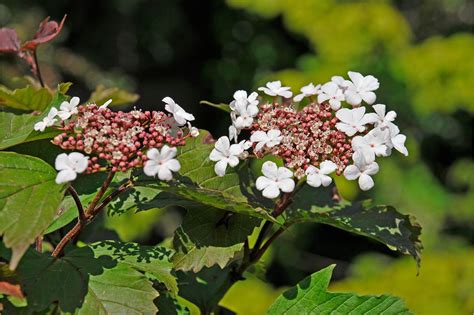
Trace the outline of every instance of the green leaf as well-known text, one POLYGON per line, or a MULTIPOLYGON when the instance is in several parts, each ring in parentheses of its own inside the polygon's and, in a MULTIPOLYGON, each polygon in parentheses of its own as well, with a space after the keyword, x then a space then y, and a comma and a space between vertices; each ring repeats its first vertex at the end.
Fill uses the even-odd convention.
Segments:
POLYGON ((397 250, 402 253, 410 255, 420 264, 420 256, 422 248, 421 242, 419 238, 421 233, 421 227, 414 221, 413 217, 399 213, 394 207, 382 205, 378 206, 371 206, 369 202, 362 202, 350 203, 346 201, 334 202, 330 196, 332 196, 332 187, 322 188, 322 187, 315 189, 306 184, 296 195, 293 202, 285 212, 287 224, 306 222, 316 222, 331 225, 337 228, 374 239, 386 245, 393 250, 397 250))
POLYGON ((89 103, 93 103, 99 105, 101 105, 110 99, 112 99, 111 105, 120 105, 134 103, 139 99, 139 95, 120 89, 115 87, 111 88, 106 88, 102 85, 98 85, 95 90, 91 95, 88 101, 89 103))
POLYGON ((201 130, 200 135, 196 138, 189 139, 185 146, 178 148, 178 159, 181 165, 178 181, 170 183, 160 182, 154 178, 142 176, 137 180, 136 185, 152 187, 168 192, 185 199, 197 202, 203 205, 238 213, 257 217, 276 222, 276 220, 269 214, 270 210, 255 196, 255 188, 251 186, 248 165, 244 164, 234 168, 228 168, 225 176, 221 177, 217 176, 214 171, 214 162, 210 161, 208 157, 214 146, 211 142, 212 138, 208 131, 201 130))
POLYGON ((332 265, 322 270, 315 273, 301 281, 294 287, 281 294, 267 312, 268 315, 298 314, 366 314, 370 315, 383 314, 412 314, 406 307, 401 299, 389 295, 373 296, 361 296, 351 293, 332 293, 327 291, 331 276, 335 265, 332 265))
POLYGON ((228 113, 232 112, 231 111, 229 104, 222 103, 216 104, 218 103, 213 103, 205 100, 201 100, 200 103, 201 104, 206 105, 217 108, 224 111, 228 113))
POLYGON ((73 83, 69 82, 64 82, 59 84, 58 83, 57 89, 58 93, 62 94, 66 94, 69 90, 73 83))
POLYGON ((37 236, 42 234, 52 221, 55 215, 63 196, 64 185, 55 184, 56 171, 49 165, 40 159, 11 152, 0 152, 0 173, 2 174, 0 182, 0 235, 3 235, 3 241, 7 247, 12 248, 11 268, 15 267, 24 253, 37 236))
POLYGON ((221 269, 217 266, 210 268, 204 268, 197 273, 177 271, 180 296, 196 305, 200 309, 202 314, 211 314, 217 304, 222 298, 233 283, 232 279, 230 275, 231 270, 229 268, 221 269))
POLYGON ((97 257, 104 255, 109 257, 121 264, 127 265, 139 271, 143 272, 152 279, 157 281, 163 283, 168 291, 177 295, 178 287, 176 279, 172 274, 171 275, 173 264, 169 261, 173 251, 164 247, 156 246, 144 246, 131 242, 125 243, 108 240, 89 245, 92 249, 97 257))
POLYGON ((247 216, 234 213, 226 213, 214 208, 204 207, 198 204, 185 207, 187 211, 182 224, 175 233, 173 241, 173 245, 176 252, 173 256, 172 260, 177 270, 198 272, 204 267, 211 267, 217 264, 221 268, 225 268, 243 248, 243 243, 256 227, 260 224, 260 220, 254 217, 247 216))
POLYGON ((32 249, 28 251, 18 267, 18 276, 28 299, 28 307, 36 311, 45 310, 52 302, 57 302, 61 311, 82 314, 155 314, 157 310, 153 300, 158 296, 158 292, 153 288, 152 283, 136 266, 104 253, 95 253, 91 247, 86 246, 71 251, 61 258, 57 258, 38 253, 32 249))
POLYGON ((4 86, 0 85, 0 105, 22 110, 42 111, 49 105, 53 97, 48 89, 44 88, 35 88, 31 86, 28 86, 24 88, 13 90, 8 89, 4 86))
POLYGON ((17 115, 6 112, 0 112, 0 150, 3 150, 9 147, 22 143, 36 140, 52 138, 57 135, 59 131, 49 128, 42 132, 34 131, 34 126, 36 123, 44 118, 52 107, 59 107, 60 103, 67 98, 63 95, 58 93, 46 109, 43 114, 38 116, 29 114, 17 115))
POLYGON ((178 300, 169 294, 165 292, 160 292, 160 296, 155 300, 155 304, 157 305, 160 314, 173 315, 190 315, 191 313, 189 309, 185 306, 181 304, 178 300))

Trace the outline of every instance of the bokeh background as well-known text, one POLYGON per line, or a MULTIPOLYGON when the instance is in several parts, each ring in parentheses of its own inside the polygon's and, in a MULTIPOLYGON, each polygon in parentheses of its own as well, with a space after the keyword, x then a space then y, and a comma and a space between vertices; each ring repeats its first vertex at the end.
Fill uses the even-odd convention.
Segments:
MULTIPOLYGON (((347 199, 368 198, 397 207, 401 212, 413 214, 424 228, 422 238, 425 248, 419 277, 414 262, 372 241, 327 227, 312 224, 293 227, 275 243, 259 268, 261 272, 234 286, 221 303, 239 314, 262 314, 281 291, 328 264, 337 263, 331 289, 335 291, 355 291, 359 293, 390 293, 402 297, 416 314, 472 314, 474 310, 474 169, 472 156, 474 100, 474 2, 466 0, 366 0, 261 0, 153 1, 149 0, 71 1, 1 0, 0 5, 0 26, 16 27, 22 39, 31 37, 40 21, 48 15, 59 21, 66 12, 68 17, 62 33, 52 44, 42 46, 38 52, 46 82, 51 85, 66 81, 75 82, 69 93, 86 100, 97 85, 116 86, 138 93, 141 99, 135 104, 142 108, 162 109, 162 98, 169 95, 197 117, 196 125, 207 128, 217 137, 226 133, 230 118, 222 112, 199 104, 200 100, 228 103, 236 89, 252 90, 270 79, 279 79, 296 91, 308 82, 325 83, 332 76, 352 70, 375 75, 381 82, 377 100, 398 112, 397 122, 408 136, 409 158, 395 157, 381 161, 381 171, 376 177, 376 187, 372 192, 362 194, 352 182, 338 181, 343 195, 347 199)), ((155 244, 168 238, 180 221, 179 212, 156 210, 103 218, 102 224, 110 237, 155 244)), ((29 72, 27 66, 14 58, 0 55, 0 83, 12 88, 23 83, 18 78, 29 72)))

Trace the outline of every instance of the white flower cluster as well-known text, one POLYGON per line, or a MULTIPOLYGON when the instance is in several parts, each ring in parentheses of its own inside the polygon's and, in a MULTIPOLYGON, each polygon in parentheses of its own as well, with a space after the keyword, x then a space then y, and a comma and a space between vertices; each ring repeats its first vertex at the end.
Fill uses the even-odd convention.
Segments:
MULTIPOLYGON (((374 112, 366 114, 366 108, 363 103, 371 105, 375 102, 376 98, 374 91, 379 88, 379 81, 372 75, 364 76, 357 72, 349 72, 350 81, 338 76, 332 77, 330 82, 320 85, 310 84, 301 88, 301 93, 291 98, 293 94, 289 87, 283 87, 280 81, 268 82, 265 87, 258 88, 276 101, 278 97, 282 97, 285 102, 300 102, 305 98, 309 98, 310 102, 319 104, 327 103, 334 112, 338 121, 335 128, 352 138, 353 164, 345 167, 343 174, 347 179, 352 180, 358 179, 360 188, 365 191, 375 186, 371 176, 378 173, 379 167, 374 158, 389 156, 394 148, 403 154, 409 155, 405 145, 406 136, 400 133, 399 129, 394 123, 397 114, 393 111, 386 112, 386 106, 382 104, 376 104, 372 106, 374 112), (349 108, 343 107, 343 102, 350 104, 349 108)), ((277 129, 273 129, 266 131, 258 130, 253 132, 249 140, 238 141, 242 129, 250 129, 259 113, 259 102, 263 99, 254 92, 249 95, 246 91, 240 90, 234 93, 234 99, 230 104, 232 124, 229 128, 229 137, 224 136, 218 139, 210 155, 209 159, 216 162, 215 171, 218 176, 224 176, 227 166, 236 167, 241 159, 245 159, 250 155, 247 149, 252 148, 254 153, 279 145, 284 140, 281 131, 277 129), (232 139, 236 144, 231 144, 232 139)), ((278 167, 274 162, 264 162, 262 169, 263 176, 258 177, 256 184, 257 189, 261 190, 264 197, 275 198, 279 196, 280 192, 292 192, 295 186, 293 171, 285 167, 278 167)), ((327 160, 320 163, 319 168, 311 165, 305 169, 306 184, 314 187, 329 186, 333 179, 328 175, 336 171, 337 166, 334 162, 327 160)))

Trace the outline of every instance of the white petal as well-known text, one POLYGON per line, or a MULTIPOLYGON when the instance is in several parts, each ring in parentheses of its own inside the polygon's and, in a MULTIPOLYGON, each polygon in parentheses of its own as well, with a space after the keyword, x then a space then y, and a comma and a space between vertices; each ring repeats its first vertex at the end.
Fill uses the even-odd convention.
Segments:
POLYGON ((385 120, 391 122, 395 120, 397 116, 397 115, 395 111, 390 111, 386 114, 385 119, 385 120))
POLYGON ((356 92, 352 90, 348 90, 344 93, 346 101, 346 102, 354 106, 361 104, 362 100, 361 96, 356 92))
POLYGON ((363 173, 369 175, 373 175, 377 174, 379 170, 379 166, 376 162, 372 162, 366 167, 363 173))
POLYGON ((324 161, 320 164, 320 171, 321 173, 326 175, 331 173, 335 171, 337 169, 337 165, 333 162, 328 160, 324 161))
POLYGON ((71 107, 76 107, 78 106, 80 101, 79 97, 72 97, 72 100, 71 98, 70 103, 71 107))
POLYGON ((274 183, 273 181, 264 176, 259 176, 256 181, 256 187, 258 190, 262 190, 269 186, 270 184, 274 183))
POLYGON ((330 185, 332 181, 332 178, 329 176, 325 175, 321 175, 321 181, 323 186, 326 187, 330 185))
POLYGON ((213 149, 210 154, 209 157, 210 160, 213 161, 218 161, 226 157, 221 153, 221 152, 216 149, 213 149))
POLYGON ((340 109, 341 105, 341 102, 337 100, 331 99, 330 98, 329 102, 331 109, 335 111, 339 109, 340 109))
POLYGON ((159 166, 156 161, 152 160, 145 161, 143 170, 145 174, 145 175, 149 176, 153 176, 152 177, 157 175, 160 167, 159 166))
POLYGON ((223 153, 229 150, 230 146, 230 142, 228 137, 224 136, 223 136, 219 138, 215 144, 215 148, 219 151, 223 153))
POLYGON ((293 177, 293 172, 287 168, 285 167, 278 167, 278 171, 277 178, 280 179, 290 178, 293 177))
POLYGON ((360 93, 362 99, 369 105, 374 103, 376 99, 376 94, 373 92, 364 92, 360 93))
POLYGON ((319 169, 313 166, 314 165, 309 165, 305 172, 306 175, 316 174, 319 173, 319 169))
POLYGON ((277 138, 281 135, 281 131, 277 129, 272 129, 267 132, 268 138, 273 139, 277 138))
POLYGON ((158 178, 161 180, 168 181, 172 180, 173 176, 172 177, 172 172, 166 166, 162 165, 159 167, 158 174, 158 178))
POLYGON ((358 131, 355 129, 351 126, 347 124, 343 123, 337 123, 336 126, 337 129, 343 132, 347 135, 350 136, 352 136, 358 131))
POLYGON ((71 169, 71 167, 69 163, 69 159, 67 154, 66 153, 62 153, 58 155, 55 160, 55 167, 57 171, 71 169))
POLYGON ((71 165, 72 165, 75 172, 80 173, 84 172, 87 168, 88 164, 88 157, 86 157, 81 153, 77 152, 73 152, 69 154, 68 158, 71 165))
POLYGON ((358 107, 360 108, 355 108, 351 110, 353 117, 354 121, 357 122, 361 122, 365 114, 366 108, 364 107, 358 107))
POLYGON ((41 122, 37 122, 34 126, 34 130, 37 131, 43 132, 44 131, 46 127, 46 123, 43 121, 39 121, 41 122))
POLYGON ((232 167, 234 167, 238 165, 239 164, 239 160, 237 156, 230 156, 228 159, 228 164, 232 167))
POLYGON ((350 71, 349 70, 348 75, 352 81, 356 86, 360 86, 364 78, 362 74, 357 72, 350 71))
POLYGON ((330 100, 330 96, 324 93, 320 93, 322 94, 319 94, 317 99, 319 104, 323 103, 323 102, 328 100, 329 98, 330 100))
POLYGON ((147 155, 148 159, 157 161, 160 157, 160 153, 158 149, 154 148, 151 149, 147 151, 147 155))
POLYGON ((231 155, 236 156, 240 155, 243 151, 243 147, 239 144, 232 144, 230 147, 229 151, 231 155))
POLYGON ((278 197, 280 193, 280 191, 276 183, 272 183, 264 189, 262 193, 263 196, 267 198, 272 199, 278 197))
POLYGON ((352 123, 353 118, 351 109, 344 108, 342 109, 341 109, 336 112, 336 116, 340 121, 345 122, 352 123))
POLYGON ((374 182, 372 178, 369 175, 365 174, 361 174, 358 181, 360 189, 364 191, 370 190, 374 185, 374 182))
POLYGON ((226 158, 225 160, 221 160, 216 163, 214 169, 216 174, 221 177, 225 175, 226 167, 227 169, 227 163, 228 165, 226 158))
POLYGON ((57 175, 55 181, 58 184, 60 184, 72 181, 76 179, 77 175, 73 170, 69 169, 64 169, 66 170, 61 170, 57 175))
POLYGON ((280 91, 279 95, 280 95, 285 98, 291 98, 293 94, 292 93, 291 91, 280 91))
POLYGON ((385 116, 386 109, 386 105, 382 104, 376 104, 372 106, 377 115, 381 118, 384 118, 385 116))
POLYGON ((402 134, 398 134, 393 138, 391 140, 393 145, 395 149, 402 153, 403 155, 408 156, 408 151, 405 145, 406 137, 406 136, 402 134))
POLYGON ((289 178, 284 178, 286 179, 280 180, 278 182, 278 186, 281 191, 286 192, 288 193, 293 191, 295 187, 295 183, 293 179, 289 178))
POLYGON ((358 178, 361 174, 359 168, 354 165, 350 165, 346 167, 343 174, 344 174, 345 178, 349 180, 354 180, 358 178))
POLYGON ((274 162, 270 161, 266 161, 262 166, 262 172, 266 177, 270 179, 275 180, 278 178, 278 168, 276 164, 274 162))
POLYGON ((313 187, 317 187, 316 188, 321 186, 322 182, 321 183, 321 178, 319 174, 311 174, 307 176, 307 181, 306 179, 307 184, 313 187))
POLYGON ((63 121, 71 117, 71 112, 67 111, 60 111, 59 110, 58 115, 62 121, 63 121))
POLYGON ((300 102, 305 96, 304 94, 299 94, 297 95, 292 99, 296 102, 300 102))
POLYGON ((172 171, 174 172, 178 172, 180 170, 181 166, 179 161, 175 159, 170 159, 172 160, 167 161, 165 165, 172 171))

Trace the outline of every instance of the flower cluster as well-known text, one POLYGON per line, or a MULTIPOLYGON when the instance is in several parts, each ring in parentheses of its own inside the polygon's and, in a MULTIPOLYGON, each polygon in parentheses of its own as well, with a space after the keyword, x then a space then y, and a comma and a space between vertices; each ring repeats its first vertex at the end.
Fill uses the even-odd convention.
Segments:
POLYGON ((280 191, 291 192, 295 188, 295 180, 305 180, 307 184, 314 187, 327 186, 333 181, 329 174, 343 175, 349 180, 358 180, 361 190, 369 190, 375 185, 371 176, 378 172, 379 166, 374 159, 391 155, 392 148, 408 156, 405 144, 406 137, 394 123, 397 114, 393 111, 387 111, 384 104, 376 104, 372 106, 373 112, 367 113, 366 105, 372 105, 376 99, 374 91, 379 88, 379 81, 371 75, 365 76, 356 72, 349 72, 349 81, 340 76, 333 76, 331 81, 321 85, 310 84, 301 88, 301 93, 294 97, 289 87, 283 87, 280 81, 270 82, 258 89, 271 97, 271 101, 265 101, 265 97, 254 92, 248 95, 246 91, 237 91, 230 105, 232 124, 229 128, 229 137, 225 136, 218 139, 210 156, 211 160, 216 162, 215 171, 217 175, 224 176, 227 166, 234 167, 242 160, 251 157, 261 158, 267 155, 279 156, 285 165, 281 168, 272 162, 264 162, 262 169, 263 176, 257 179, 256 186, 266 198, 278 198, 280 191), (242 130, 246 130, 251 134, 248 139, 239 139, 242 130), (307 105, 297 111, 298 103, 306 100, 307 105))
POLYGON ((111 100, 100 106, 93 104, 79 105, 80 99, 74 96, 69 102, 65 101, 60 105, 59 110, 53 107, 45 118, 35 124, 34 129, 38 131, 43 131, 49 127, 63 131, 51 141, 63 149, 75 151, 68 155, 64 153, 59 155, 56 159, 56 168, 59 172, 56 179, 57 184, 74 180, 79 172, 94 173, 105 169, 124 172, 132 168, 143 166, 145 175, 156 176, 161 180, 172 180, 172 172, 178 172, 181 166, 175 158, 177 151, 176 147, 184 145, 187 138, 198 136, 199 132, 197 128, 191 126, 189 122, 194 120, 194 116, 188 113, 169 97, 163 99, 167 113, 159 111, 143 111, 135 109, 129 112, 113 111, 108 108, 111 100))

